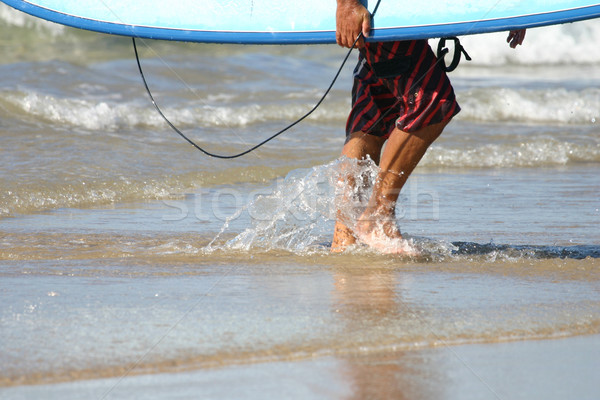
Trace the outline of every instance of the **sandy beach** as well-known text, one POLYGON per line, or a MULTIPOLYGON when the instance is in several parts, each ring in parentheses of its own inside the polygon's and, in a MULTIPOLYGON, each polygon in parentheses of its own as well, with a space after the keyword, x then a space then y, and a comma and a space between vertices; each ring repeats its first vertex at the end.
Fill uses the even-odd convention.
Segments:
POLYGON ((262 399, 275 397, 293 399, 397 398, 402 399, 530 399, 534 398, 562 399, 575 397, 579 399, 595 399, 598 391, 597 361, 599 354, 598 336, 587 336, 567 339, 443 347, 434 349, 387 352, 383 354, 357 354, 335 357, 320 357, 304 360, 261 363, 170 374, 131 376, 121 379, 116 378, 80 381, 62 384, 31 386, 19 389, 5 389, 2 394, 11 399, 45 398, 52 399, 103 398, 145 398, 262 399))

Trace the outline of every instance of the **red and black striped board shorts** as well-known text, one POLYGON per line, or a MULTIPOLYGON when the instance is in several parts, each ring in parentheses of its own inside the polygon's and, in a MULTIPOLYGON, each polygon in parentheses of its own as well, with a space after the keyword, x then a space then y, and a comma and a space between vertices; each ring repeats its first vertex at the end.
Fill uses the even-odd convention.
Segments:
POLYGON ((352 108, 347 122, 346 131, 347 135, 361 131, 377 136, 386 137, 390 135, 395 126, 404 132, 415 132, 427 126, 449 120, 460 111, 450 80, 443 69, 438 65, 438 61, 426 40, 415 41, 370 42, 361 50, 358 63, 354 72, 354 83, 352 93, 352 108))

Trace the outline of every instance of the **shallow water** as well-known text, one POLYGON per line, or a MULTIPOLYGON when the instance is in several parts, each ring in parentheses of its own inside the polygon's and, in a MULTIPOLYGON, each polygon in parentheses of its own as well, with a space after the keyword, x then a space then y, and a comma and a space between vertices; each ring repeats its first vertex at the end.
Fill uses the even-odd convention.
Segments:
MULTIPOLYGON (((300 256, 270 253, 243 261, 244 254, 220 253, 207 259, 178 253, 141 257, 114 257, 108 252, 104 255, 86 259, 42 260, 2 262, 3 287, 2 336, 9 345, 4 354, 4 384, 29 383, 78 378, 117 376, 135 366, 135 373, 172 371, 269 361, 284 361, 311 357, 414 349, 456 344, 559 337, 597 332, 600 307, 595 260, 490 260, 475 256, 473 260, 413 263, 368 255, 350 257, 300 256)), ((93 243, 76 243, 84 247, 103 246, 100 237, 93 243)), ((132 237, 135 246, 157 247, 132 237)))
MULTIPOLYGON (((567 337, 600 333, 600 181, 597 172, 600 161, 600 53, 596 50, 600 27, 592 22, 529 31, 524 48, 508 50, 502 34, 467 37, 462 41, 475 61, 463 63, 451 77, 463 110, 431 148, 401 194, 397 210, 399 226, 420 253, 420 257, 382 256, 359 246, 343 254, 329 254, 336 206, 336 188, 345 119, 348 113, 351 66, 347 66, 326 102, 307 121, 245 158, 227 161, 204 157, 166 127, 144 93, 129 40, 72 30, 26 18, 1 4, 0 117, 0 309, 0 385, 12 386, 199 370, 205 378, 220 373, 244 377, 253 365, 261 372, 283 363, 310 381, 306 371, 316 363, 326 370, 340 371, 339 358, 364 357, 372 368, 382 355, 404 352, 427 358, 427 351, 469 344, 567 337)), ((154 95, 172 121, 208 149, 229 154, 248 148, 308 111, 326 88, 345 52, 335 46, 251 47, 144 42, 141 59, 154 95)), ((31 388, 1 390, 10 398, 23 398, 31 388)), ((357 173, 374 173, 373 165, 354 165, 357 173)), ((72 384, 76 396, 89 389, 72 384)), ((573 360, 574 371, 586 362, 573 360)), ((344 397, 336 390, 329 398, 344 397)), ((188 378, 180 374, 166 381, 188 378)))

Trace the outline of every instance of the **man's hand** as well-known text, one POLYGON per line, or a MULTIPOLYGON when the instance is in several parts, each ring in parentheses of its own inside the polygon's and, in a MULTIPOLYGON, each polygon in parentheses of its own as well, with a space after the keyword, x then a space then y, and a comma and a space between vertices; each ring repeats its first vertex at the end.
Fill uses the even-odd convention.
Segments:
POLYGON ((514 49, 515 48, 523 43, 525 37, 526 31, 526 29, 522 29, 520 30, 516 30, 510 31, 510 32, 507 39, 507 43, 509 43, 510 47, 514 49))
MULTIPOLYGON (((362 32, 364 37, 368 37, 371 29, 371 16, 368 10, 357 0, 337 0, 336 25, 336 40, 339 46, 351 48, 359 34, 362 32)), ((357 44, 359 48, 364 47, 364 39, 361 37, 357 44)))

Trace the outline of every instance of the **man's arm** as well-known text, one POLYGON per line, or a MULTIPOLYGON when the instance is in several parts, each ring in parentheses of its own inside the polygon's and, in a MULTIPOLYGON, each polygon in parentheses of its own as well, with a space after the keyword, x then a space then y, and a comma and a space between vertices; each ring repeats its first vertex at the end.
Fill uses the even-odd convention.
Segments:
MULTIPOLYGON (((336 41, 340 46, 350 48, 353 44, 360 33, 362 32, 364 37, 368 37, 371 27, 371 16, 368 10, 357 0, 337 0, 336 23, 336 41)), ((364 41, 362 37, 356 45, 360 48, 364 46, 364 41)))

